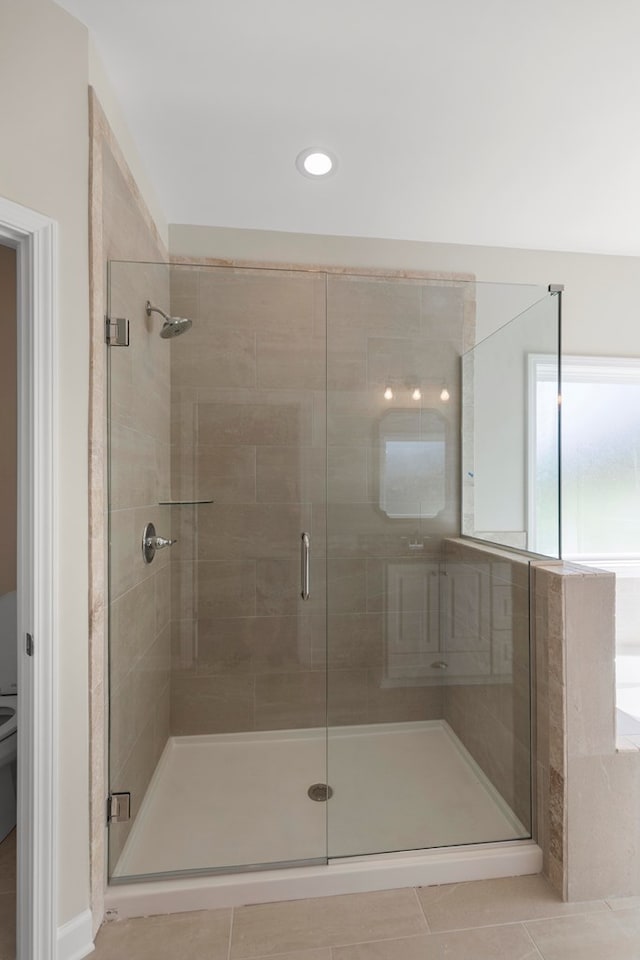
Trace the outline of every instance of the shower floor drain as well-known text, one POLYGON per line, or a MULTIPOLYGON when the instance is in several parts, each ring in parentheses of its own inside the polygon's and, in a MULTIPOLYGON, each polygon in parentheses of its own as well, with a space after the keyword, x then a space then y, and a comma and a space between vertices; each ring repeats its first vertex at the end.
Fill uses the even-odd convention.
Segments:
POLYGON ((324 802, 331 798, 333 794, 333 791, 331 787, 324 783, 317 783, 310 786, 307 792, 310 799, 314 801, 324 802))

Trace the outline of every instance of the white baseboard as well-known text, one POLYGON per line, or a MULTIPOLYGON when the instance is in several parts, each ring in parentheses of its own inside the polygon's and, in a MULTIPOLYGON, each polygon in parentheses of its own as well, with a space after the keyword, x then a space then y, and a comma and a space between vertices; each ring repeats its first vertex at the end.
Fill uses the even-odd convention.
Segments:
POLYGON ((94 951, 92 931, 92 912, 88 909, 83 912, 58 928, 57 943, 57 960, 81 960, 94 951))

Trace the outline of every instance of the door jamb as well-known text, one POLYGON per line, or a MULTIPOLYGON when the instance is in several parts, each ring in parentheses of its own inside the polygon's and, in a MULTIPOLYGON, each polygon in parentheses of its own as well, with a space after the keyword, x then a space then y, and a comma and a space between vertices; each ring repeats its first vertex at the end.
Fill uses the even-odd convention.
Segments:
POLYGON ((17 571, 18 607, 18 764, 17 957, 55 960, 57 935, 57 582, 55 562, 57 470, 56 466, 57 401, 55 389, 57 316, 57 273, 58 257, 57 226, 55 221, 0 196, 0 242, 17 250, 18 396, 18 558, 17 571), (26 653, 26 634, 33 636, 33 656, 26 653))

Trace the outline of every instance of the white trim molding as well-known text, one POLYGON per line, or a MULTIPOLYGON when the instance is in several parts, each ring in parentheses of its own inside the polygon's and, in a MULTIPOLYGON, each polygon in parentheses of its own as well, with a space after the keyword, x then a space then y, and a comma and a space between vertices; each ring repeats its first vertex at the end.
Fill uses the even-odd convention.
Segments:
POLYGON ((0 242, 17 249, 18 389, 18 772, 17 957, 22 960, 57 960, 57 656, 56 568, 54 554, 56 539, 56 444, 57 418, 55 380, 57 364, 56 347, 57 309, 57 229, 54 220, 0 197, 0 242), (26 634, 33 636, 33 655, 27 655, 26 634))
POLYGON ((542 850, 535 842, 526 840, 426 850, 331 860, 323 865, 211 876, 206 876, 110 885, 107 889, 105 903, 108 916, 117 920, 160 914, 196 911, 307 898, 313 898, 418 886, 425 886, 536 874, 542 871, 542 850))
POLYGON ((88 909, 60 927, 57 934, 57 960, 82 960, 94 951, 92 932, 92 912, 88 909))

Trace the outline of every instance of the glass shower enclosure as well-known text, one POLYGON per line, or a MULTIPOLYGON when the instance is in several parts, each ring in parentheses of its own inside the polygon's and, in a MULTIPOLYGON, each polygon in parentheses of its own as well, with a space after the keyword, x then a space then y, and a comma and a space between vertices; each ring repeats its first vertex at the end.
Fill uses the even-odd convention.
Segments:
POLYGON ((340 858, 527 838, 532 835, 528 552, 559 553, 553 487, 558 469, 553 450, 535 451, 535 416, 558 426, 557 393, 531 385, 536 362, 547 385, 558 373, 558 299, 543 288, 375 274, 183 264, 112 262, 109 273, 109 315, 128 344, 109 346, 109 774, 113 816, 109 830, 110 881, 329 863, 340 858))

